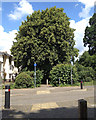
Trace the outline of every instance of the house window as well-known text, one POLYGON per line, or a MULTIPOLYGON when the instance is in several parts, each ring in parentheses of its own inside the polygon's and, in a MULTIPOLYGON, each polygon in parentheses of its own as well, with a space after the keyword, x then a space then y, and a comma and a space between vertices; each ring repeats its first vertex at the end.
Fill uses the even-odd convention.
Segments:
POLYGON ((9 79, 10 79, 12 74, 9 74, 9 79))
POLYGON ((14 66, 12 64, 12 72, 14 70, 14 66))
POLYGON ((11 65, 10 64, 9 69, 13 71, 14 67, 15 66, 11 65))
POLYGON ((9 82, 11 82, 11 78, 12 74, 9 74, 9 82))
POLYGON ((9 67, 10 71, 11 69, 11 64, 9 67))

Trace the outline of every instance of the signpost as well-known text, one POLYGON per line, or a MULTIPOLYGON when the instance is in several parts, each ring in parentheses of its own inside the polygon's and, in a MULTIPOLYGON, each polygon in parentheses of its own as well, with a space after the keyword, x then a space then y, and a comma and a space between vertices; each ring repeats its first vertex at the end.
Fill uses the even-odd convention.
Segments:
POLYGON ((72 75, 72 65, 71 68, 71 86, 73 84, 72 75))
POLYGON ((60 77, 59 79, 59 87, 60 85, 60 77))
POLYGON ((34 78, 35 88, 36 86, 36 68, 37 64, 35 62, 34 65, 34 78))
POLYGON ((73 84, 72 75, 72 66, 73 68, 72 56, 71 57, 71 86, 73 84))

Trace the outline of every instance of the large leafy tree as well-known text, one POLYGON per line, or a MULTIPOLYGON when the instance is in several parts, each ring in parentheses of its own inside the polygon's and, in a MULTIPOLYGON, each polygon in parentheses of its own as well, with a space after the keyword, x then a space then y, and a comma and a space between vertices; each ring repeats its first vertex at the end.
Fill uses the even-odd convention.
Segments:
POLYGON ((83 39, 84 45, 85 46, 89 45, 88 46, 89 48, 88 52, 84 52, 84 53, 80 58, 79 63, 85 66, 87 66, 92 67, 96 72, 96 14, 95 12, 91 18, 90 17, 89 23, 89 27, 87 26, 85 30, 85 35, 83 39))
POLYGON ((95 76, 96 72, 91 68, 93 67, 86 66, 88 67, 82 66, 84 65, 78 64, 76 62, 75 67, 76 65, 78 75, 79 81, 83 80, 85 82, 89 82, 93 80, 95 81, 96 77, 95 76))
POLYGON ((16 41, 12 43, 14 44, 13 45, 11 49, 11 52, 14 57, 15 63, 16 61, 16 66, 19 67, 21 66, 22 69, 30 70, 30 71, 34 69, 34 62, 38 63, 37 64, 37 68, 41 70, 44 70, 44 76, 48 78, 50 70, 52 69, 52 67, 60 63, 67 62, 67 63, 71 61, 70 60, 71 56, 78 56, 78 50, 75 48, 74 47, 75 43, 74 38, 74 29, 70 28, 70 24, 69 19, 65 13, 63 12, 63 8, 59 8, 53 7, 52 8, 40 11, 36 11, 29 16, 27 16, 27 20, 25 20, 19 28, 19 30, 16 37, 16 41))
POLYGON ((90 55, 88 51, 85 51, 80 57, 78 63, 86 67, 92 67, 96 72, 96 55, 94 54, 95 55, 90 55))
POLYGON ((85 30, 85 35, 83 40, 85 48, 88 44, 89 50, 89 54, 91 55, 96 54, 96 13, 93 13, 95 14, 91 17, 93 18, 90 18, 89 23, 90 26, 89 27, 87 26, 85 30))

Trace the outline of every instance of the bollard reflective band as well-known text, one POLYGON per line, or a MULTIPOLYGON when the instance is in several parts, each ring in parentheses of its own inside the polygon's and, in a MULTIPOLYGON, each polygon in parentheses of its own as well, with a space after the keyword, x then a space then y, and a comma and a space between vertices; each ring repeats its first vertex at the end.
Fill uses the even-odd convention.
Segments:
POLYGON ((8 89, 5 89, 5 92, 8 92, 8 89))
POLYGON ((10 89, 5 89, 5 92, 10 92, 10 89))

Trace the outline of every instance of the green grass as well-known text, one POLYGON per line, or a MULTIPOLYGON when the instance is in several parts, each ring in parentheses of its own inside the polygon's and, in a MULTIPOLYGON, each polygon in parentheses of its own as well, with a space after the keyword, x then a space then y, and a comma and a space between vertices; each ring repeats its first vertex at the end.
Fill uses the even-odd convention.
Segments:
POLYGON ((72 84, 68 84, 62 85, 61 83, 60 87, 67 87, 76 86, 80 86, 80 83, 76 83, 74 84, 70 85, 72 84))
MULTIPOLYGON (((62 85, 61 83, 60 87, 67 87, 76 86, 80 86, 82 84, 79 82, 76 83, 72 85, 70 84, 62 85)), ((83 82, 83 86, 89 86, 96 85, 96 81, 93 82, 93 81, 89 82, 83 82)))
MULTIPOLYGON (((4 88, 5 90, 5 85, 10 85, 10 89, 14 89, 15 87, 15 83, 11 82, 7 83, 1 85, 3 90, 4 88)), ((83 82, 83 86, 89 86, 96 85, 96 81, 93 81, 89 82, 83 82)), ((80 82, 78 82, 72 85, 68 84, 62 85, 61 83, 60 87, 69 87, 76 86, 80 86, 80 82)), ((1 86, 0 88, 1 90, 1 86)))
POLYGON ((84 86, 90 86, 94 85, 93 82, 93 81, 89 82, 84 82, 84 86))

